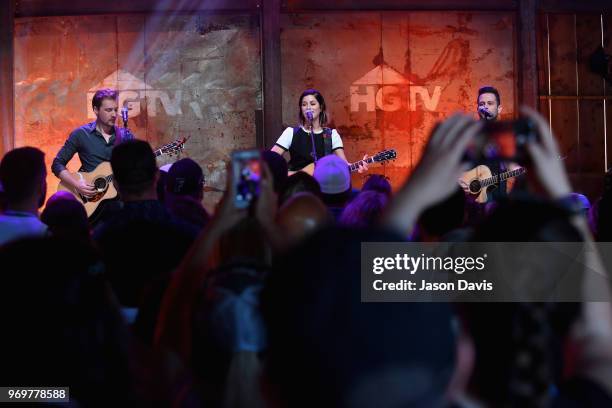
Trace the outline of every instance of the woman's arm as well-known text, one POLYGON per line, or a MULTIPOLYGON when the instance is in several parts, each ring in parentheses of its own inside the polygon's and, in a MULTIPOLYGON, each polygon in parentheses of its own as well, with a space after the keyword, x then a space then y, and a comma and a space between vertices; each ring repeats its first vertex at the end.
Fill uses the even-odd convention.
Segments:
POLYGON ((274 145, 270 150, 284 157, 286 150, 285 150, 279 146, 278 145, 274 145))
POLYGON ((334 149, 333 153, 348 163, 348 161, 345 155, 343 147, 335 150, 334 149))

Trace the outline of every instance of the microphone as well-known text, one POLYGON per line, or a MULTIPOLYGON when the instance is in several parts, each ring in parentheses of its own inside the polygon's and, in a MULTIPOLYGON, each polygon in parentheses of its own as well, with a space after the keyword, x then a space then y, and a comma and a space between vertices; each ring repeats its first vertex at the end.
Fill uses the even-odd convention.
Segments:
POLYGON ((124 125, 124 127, 127 127, 128 117, 128 112, 129 110, 127 106, 124 106, 121 110, 121 114, 124 125))
POLYGON ((493 116, 492 115, 487 109, 486 106, 479 106, 478 108, 478 112, 482 114, 485 118, 486 119, 487 119, 493 116))
POLYGON ((314 121, 313 120, 313 112, 311 110, 307 110, 306 113, 306 119, 310 122, 314 121))

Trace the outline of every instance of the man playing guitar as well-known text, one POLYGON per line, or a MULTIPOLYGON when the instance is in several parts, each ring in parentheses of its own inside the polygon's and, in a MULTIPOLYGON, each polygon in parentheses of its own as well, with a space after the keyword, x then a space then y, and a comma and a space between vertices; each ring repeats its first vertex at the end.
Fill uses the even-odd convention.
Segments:
POLYGON ((80 172, 91 172, 101 163, 110 160, 113 147, 124 141, 134 139, 134 135, 127 128, 120 128, 115 125, 118 113, 118 92, 111 89, 100 89, 94 95, 92 102, 92 107, 96 117, 96 121, 82 126, 73 130, 53 161, 51 169, 56 176, 67 185, 73 188, 84 197, 92 197, 96 192, 93 185, 73 175, 66 167, 67 164, 77 152, 81 163, 80 172))
MULTIPOLYGON (((477 110, 480 120, 485 121, 497 121, 502 111, 502 107, 499 92, 497 89, 491 86, 484 86, 478 90, 477 106, 477 110)), ((515 179, 508 179, 500 178, 499 182, 495 186, 496 188, 488 196, 489 200, 497 200, 507 196, 508 192, 512 189, 515 179)), ((492 174, 501 174, 510 171, 518 170, 519 166, 513 163, 494 162, 496 163, 479 163, 489 167, 492 174)), ((466 193, 470 193, 469 186, 463 179, 458 182, 466 193)), ((499 147, 504 148, 501 144, 499 147)))

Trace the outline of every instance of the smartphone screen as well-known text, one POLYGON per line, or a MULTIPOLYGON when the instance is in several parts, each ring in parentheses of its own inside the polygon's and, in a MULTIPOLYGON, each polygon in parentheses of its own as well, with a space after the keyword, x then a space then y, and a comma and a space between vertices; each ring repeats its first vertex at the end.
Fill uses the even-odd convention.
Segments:
POLYGON ((480 164, 484 162, 493 162, 506 161, 524 164, 528 158, 525 147, 527 141, 536 137, 532 125, 524 120, 506 121, 487 122, 484 127, 481 133, 476 136, 466 151, 465 160, 476 164, 480 164))
POLYGON ((235 208, 247 208, 251 203, 259 194, 261 175, 261 156, 259 150, 254 149, 252 150, 233 151, 232 157, 233 181, 236 187, 236 194, 234 198, 235 208))

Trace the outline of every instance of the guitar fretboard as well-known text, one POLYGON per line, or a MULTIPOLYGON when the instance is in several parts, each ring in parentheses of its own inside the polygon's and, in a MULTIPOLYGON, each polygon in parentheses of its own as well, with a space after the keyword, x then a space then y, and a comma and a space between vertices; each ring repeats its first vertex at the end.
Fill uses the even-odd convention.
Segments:
POLYGON ((370 164, 374 162, 374 157, 370 157, 370 158, 353 163, 352 162, 349 166, 350 171, 353 172, 358 170, 359 166, 363 164, 364 163, 370 164))
POLYGON ((161 148, 154 151, 155 158, 156 157, 157 157, 162 155, 166 153, 165 149, 163 148, 161 148))
POLYGON ((502 173, 488 178, 481 181, 482 187, 486 187, 517 176, 525 173, 526 169, 522 167, 517 169, 502 173))

